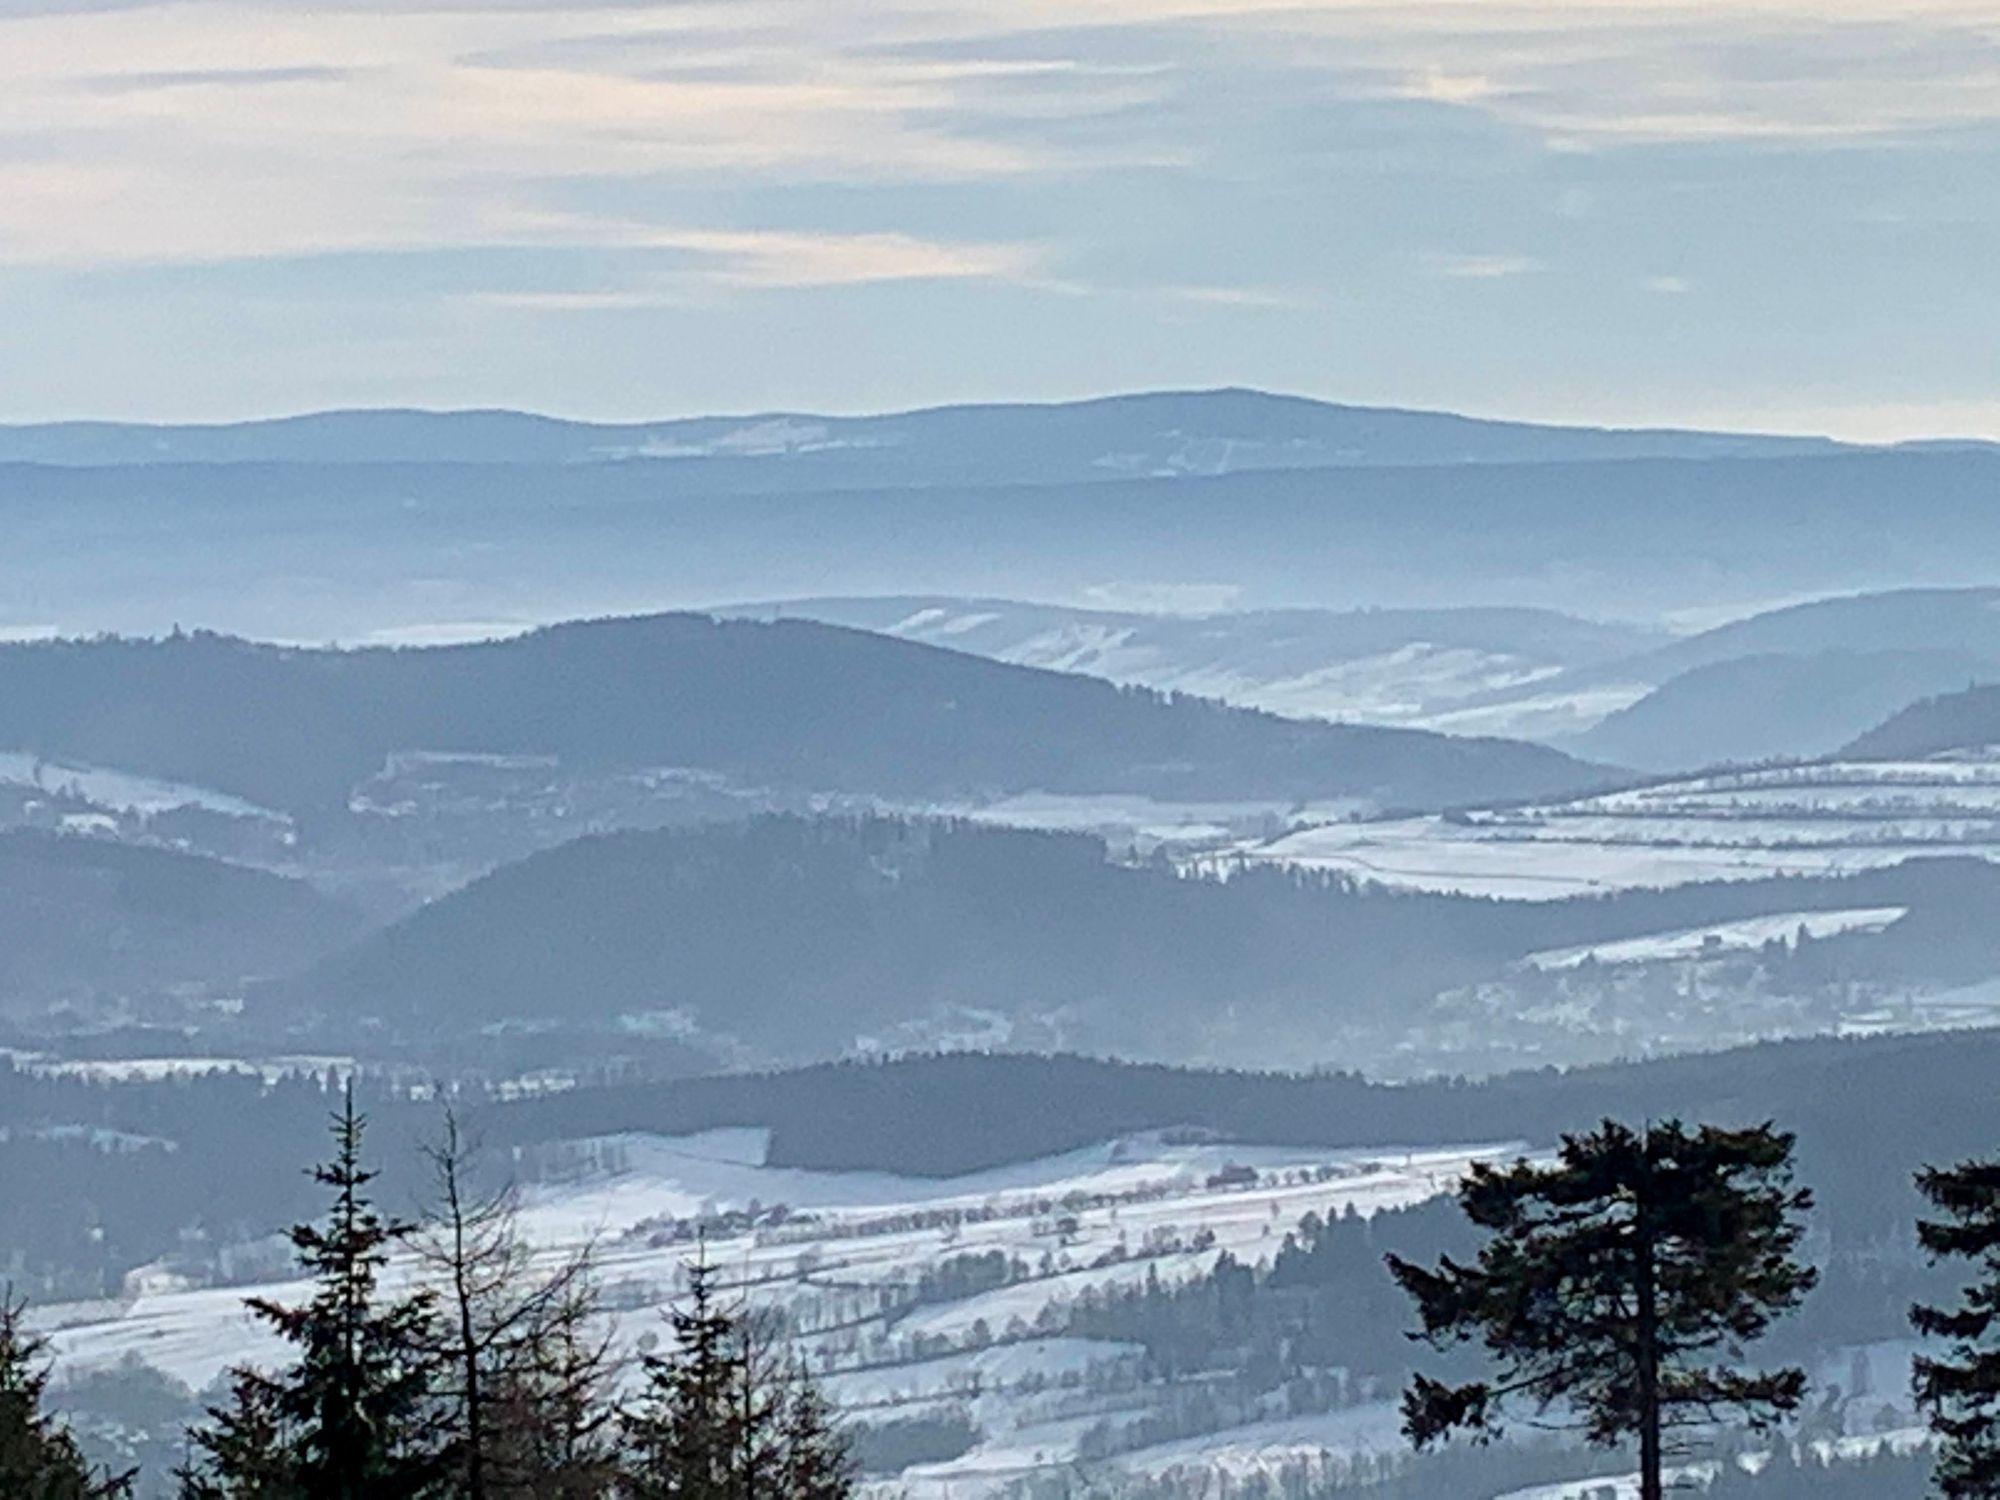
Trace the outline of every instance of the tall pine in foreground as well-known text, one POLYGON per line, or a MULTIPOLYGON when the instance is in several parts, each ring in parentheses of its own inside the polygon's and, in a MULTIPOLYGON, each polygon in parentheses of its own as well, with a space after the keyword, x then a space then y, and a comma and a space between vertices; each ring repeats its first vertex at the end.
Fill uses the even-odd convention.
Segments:
POLYGON ((71 1434, 42 1410, 49 1376, 44 1347, 22 1324, 22 1305, 10 1299, 0 1302, 0 1495, 9 1500, 119 1500, 130 1493, 130 1477, 94 1473, 82 1456, 71 1434))
POLYGON ((1794 1259, 1811 1197, 1791 1184, 1793 1138, 1769 1126, 1734 1131, 1669 1123, 1637 1131, 1608 1120, 1592 1134, 1566 1137, 1553 1164, 1475 1165, 1458 1194, 1463 1212, 1492 1236, 1470 1266, 1446 1258, 1432 1270, 1389 1256, 1390 1271, 1418 1305, 1423 1339, 1440 1349, 1481 1342, 1498 1371, 1494 1379, 1450 1386, 1419 1374, 1403 1398, 1405 1432, 1420 1449, 1461 1428, 1485 1438, 1497 1435, 1510 1405, 1523 1401, 1539 1416, 1558 1409, 1575 1414, 1588 1441, 1606 1447, 1637 1440, 1643 1500, 1662 1500, 1665 1434, 1674 1427, 1709 1424, 1732 1410, 1753 1427, 1764 1427, 1799 1406, 1806 1385, 1803 1371, 1744 1372, 1736 1364, 1774 1318, 1795 1308, 1817 1278, 1794 1259))
POLYGON ((420 1500, 440 1494, 449 1465, 433 1396, 435 1303, 425 1292, 393 1299, 383 1297, 377 1279, 392 1249, 409 1231, 379 1215, 367 1193, 375 1174, 362 1165, 363 1118, 355 1111, 351 1088, 333 1124, 334 1157, 312 1173, 332 1197, 324 1223, 296 1225, 290 1234, 301 1265, 314 1280, 314 1296, 299 1307, 256 1298, 247 1305, 296 1351, 293 1364, 274 1376, 237 1372, 231 1406, 212 1412, 213 1426, 192 1436, 200 1457, 183 1477, 184 1495, 229 1500, 420 1500))
POLYGON ((623 1500, 847 1500, 855 1488, 847 1447, 832 1425, 829 1410, 802 1366, 777 1361, 752 1318, 719 1298, 716 1268, 702 1255, 688 1267, 690 1285, 686 1302, 671 1315, 675 1346, 665 1355, 647 1357, 642 1399, 626 1421, 627 1457, 620 1490, 623 1500))
POLYGON ((1917 1331, 1949 1343, 1942 1357, 1920 1353, 1914 1361, 1915 1394, 1940 1442, 1935 1475, 1939 1490, 1950 1500, 1979 1500, 2000 1496, 2000 1161, 1973 1160, 1948 1169, 1927 1168, 1917 1174, 1917 1185, 1938 1216, 1918 1222, 1919 1241, 1933 1261, 1964 1260, 1978 1267, 1978 1275, 1951 1308, 1917 1305, 1910 1314, 1917 1331))

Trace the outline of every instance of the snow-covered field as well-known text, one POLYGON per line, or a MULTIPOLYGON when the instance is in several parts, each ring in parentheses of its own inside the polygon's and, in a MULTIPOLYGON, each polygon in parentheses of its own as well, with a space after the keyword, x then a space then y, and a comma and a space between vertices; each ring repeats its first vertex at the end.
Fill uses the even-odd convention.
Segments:
MULTIPOLYGON (((876 1422, 950 1407, 968 1411, 985 1435, 969 1454, 907 1475, 909 1493, 975 1495, 1073 1457, 1085 1432, 1146 1410, 1131 1347, 1061 1336, 1047 1314, 1086 1288, 1155 1275, 1170 1281, 1205 1272, 1225 1250, 1248 1262, 1268 1259, 1305 1213, 1378 1212, 1448 1192, 1472 1161, 1512 1154, 1511 1145, 1331 1152, 1186 1141, 1155 1132, 1055 1157, 942 1181, 766 1166, 763 1132, 732 1129, 683 1138, 631 1135, 576 1144, 597 1166, 569 1182, 528 1187, 519 1207, 522 1231, 550 1261, 591 1243, 624 1350, 646 1348, 664 1334, 660 1314, 684 1285, 689 1221, 757 1208, 760 1226, 711 1229, 707 1249, 731 1288, 756 1305, 785 1311, 836 1401, 857 1420, 876 1422), (948 1301, 919 1295, 918 1278, 946 1263, 999 1251, 1004 1279, 948 1301)), ((47 1307, 41 1317, 64 1370, 107 1368, 133 1355, 199 1389, 233 1365, 278 1352, 242 1308, 246 1295, 299 1298, 300 1284, 192 1288, 160 1275, 137 1277, 120 1302, 47 1307)), ((1367 1407, 1321 1423, 1314 1444, 1383 1442, 1383 1413, 1367 1407)), ((1169 1465, 1169 1451, 1134 1456, 1137 1466, 1169 1465)), ((1254 1432, 1253 1446, 1304 1438, 1254 1432)))
POLYGON ((219 814, 281 822, 289 821, 280 814, 225 793, 108 768, 55 762, 22 752, 0 751, 0 782, 72 795, 99 807, 118 812, 150 814, 191 806, 219 814))
POLYGON ((1276 832, 1352 817, 1368 810, 1368 804, 1354 799, 1293 803, 1278 801, 1170 802, 1138 795, 1088 795, 1028 792, 990 800, 935 804, 901 810, 995 825, 1098 834, 1115 843, 1131 841, 1141 845, 1205 845, 1232 838, 1264 837, 1276 832))
POLYGON ((1785 912, 1597 945, 1572 947, 1531 954, 1524 961, 1528 966, 1546 971, 1573 968, 1589 960, 1604 964, 1665 962, 1756 949, 1774 941, 1792 941, 1800 931, 1815 940, 1850 932, 1881 931, 1907 914, 1907 907, 1886 907, 1827 911, 1785 912))
POLYGON ((1817 764, 1705 776, 1562 803, 1383 821, 1330 823, 1194 856, 1189 867, 1224 872, 1254 862, 1333 870, 1388 886, 1543 901, 1612 890, 1789 875, 1830 875, 1892 865, 1910 858, 1951 854, 2000 860, 2000 751, 1980 756, 1904 762, 1817 764))

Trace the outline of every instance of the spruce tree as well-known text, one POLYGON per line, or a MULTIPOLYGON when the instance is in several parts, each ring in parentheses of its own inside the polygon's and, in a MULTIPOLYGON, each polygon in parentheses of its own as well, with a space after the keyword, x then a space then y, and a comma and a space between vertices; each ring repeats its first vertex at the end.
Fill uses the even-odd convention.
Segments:
POLYGON ((631 1457, 626 1487, 630 1500, 733 1500, 740 1491, 735 1479, 744 1437, 738 1403, 739 1392, 747 1383, 747 1362, 739 1345, 737 1320, 716 1297, 717 1270, 704 1253, 688 1265, 689 1287, 686 1303, 669 1314, 675 1344, 668 1354, 645 1356, 645 1396, 626 1424, 631 1457))
POLYGON ((209 1409, 209 1426, 190 1435, 191 1454, 177 1474, 180 1500, 297 1500, 302 1494, 297 1475, 296 1436, 280 1408, 280 1391, 275 1382, 258 1372, 240 1369, 232 1372, 229 1404, 209 1409))
POLYGON ((8 1297, 0 1301, 0 1495, 9 1500, 116 1500, 129 1494, 131 1476, 114 1476, 92 1471, 70 1433, 43 1410, 49 1376, 44 1343, 27 1332, 23 1322, 23 1305, 8 1297))
POLYGON ((801 1362, 790 1365, 783 1405, 779 1491, 788 1500, 844 1500, 854 1492, 854 1463, 847 1445, 836 1430, 830 1406, 801 1362))
POLYGON ((293 1365, 273 1377, 238 1374, 235 1406, 216 1414, 215 1426, 194 1436, 203 1457, 183 1489, 241 1500, 293 1495, 302 1500, 419 1500, 439 1493, 446 1468, 433 1392, 434 1301, 425 1293, 385 1301, 376 1282, 392 1248, 409 1231, 379 1215, 367 1193, 375 1174, 362 1166, 363 1119, 355 1110, 351 1086, 333 1123, 334 1157, 312 1173, 333 1195, 325 1223, 296 1225, 290 1234, 299 1259, 316 1284, 312 1299, 296 1307, 254 1298, 248 1306, 296 1351, 293 1365))
POLYGON ((1917 1185, 1939 1216, 1918 1222, 1919 1241, 1933 1261, 1962 1260, 1976 1264, 1979 1274, 1951 1309, 1920 1305, 1911 1310, 1912 1323, 1924 1335, 1949 1341, 1943 1356, 1920 1354, 1914 1361, 1915 1394, 1939 1440, 1935 1477, 1940 1492, 1951 1500, 1980 1500, 2000 1496, 2000 1161, 1974 1159, 1948 1169, 1927 1168, 1917 1174, 1917 1185))
POLYGON ((703 1254, 690 1264, 688 1298, 671 1316, 675 1344, 667 1353, 646 1358, 644 1398, 626 1421, 627 1462, 619 1494, 626 1500, 848 1500, 855 1490, 846 1445, 835 1429, 829 1409, 801 1365, 776 1359, 769 1341, 750 1317, 720 1301, 716 1269, 703 1254))
POLYGON ((491 1495, 507 1500, 599 1500, 615 1492, 619 1469, 613 1413, 604 1398, 609 1362, 609 1336, 592 1326, 599 1312, 593 1287, 580 1281, 552 1309, 533 1343, 496 1372, 488 1387, 491 1402, 493 1450, 488 1472, 491 1495))
POLYGON ((1817 1277, 1794 1259, 1811 1196, 1791 1185, 1793 1138, 1768 1125, 1736 1131, 1668 1123, 1637 1132, 1609 1120, 1590 1135, 1565 1137, 1553 1164, 1475 1165, 1459 1192, 1460 1207, 1490 1238, 1471 1266, 1445 1259, 1433 1271, 1390 1256, 1389 1269, 1419 1307, 1422 1339, 1441 1349, 1478 1341, 1498 1367, 1496 1378, 1451 1386, 1419 1374, 1403 1398, 1405 1432, 1420 1449, 1461 1428, 1491 1438, 1517 1398, 1542 1415, 1558 1408, 1575 1414, 1588 1441, 1604 1447, 1638 1440, 1642 1500, 1662 1500, 1664 1433, 1674 1426, 1710 1423, 1731 1410, 1759 1429, 1798 1407, 1806 1388, 1803 1370, 1743 1372, 1735 1364, 1776 1317, 1796 1307, 1817 1277))

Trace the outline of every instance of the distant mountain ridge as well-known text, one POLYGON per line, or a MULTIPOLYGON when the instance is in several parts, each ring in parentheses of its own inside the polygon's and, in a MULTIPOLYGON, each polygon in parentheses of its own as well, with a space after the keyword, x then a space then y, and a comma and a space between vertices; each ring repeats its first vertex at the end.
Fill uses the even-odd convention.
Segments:
POLYGON ((866 416, 779 412, 614 423, 575 421, 515 411, 344 410, 225 424, 175 425, 79 422, 0 427, 0 461, 86 466, 203 462, 432 462, 569 464, 648 459, 792 471, 815 487, 1016 482, 1209 475, 1255 470, 1653 458, 1770 457, 1833 453, 1849 446, 1821 437, 1595 427, 1485 419, 1438 412, 1354 405, 1234 388, 1134 393, 1073 402, 958 405, 866 416))

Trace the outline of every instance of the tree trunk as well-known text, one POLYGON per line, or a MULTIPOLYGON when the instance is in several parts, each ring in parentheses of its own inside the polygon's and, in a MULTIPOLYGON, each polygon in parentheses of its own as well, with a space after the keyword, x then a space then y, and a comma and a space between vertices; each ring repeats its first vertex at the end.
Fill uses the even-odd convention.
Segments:
POLYGON ((1650 1208, 1650 1165, 1651 1133, 1650 1126, 1641 1138, 1641 1164, 1634 1207, 1634 1229, 1636 1326, 1634 1332, 1635 1378, 1640 1430, 1640 1500, 1664 1500, 1661 1409, 1659 1383, 1660 1363, 1655 1247, 1650 1208))

